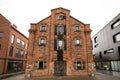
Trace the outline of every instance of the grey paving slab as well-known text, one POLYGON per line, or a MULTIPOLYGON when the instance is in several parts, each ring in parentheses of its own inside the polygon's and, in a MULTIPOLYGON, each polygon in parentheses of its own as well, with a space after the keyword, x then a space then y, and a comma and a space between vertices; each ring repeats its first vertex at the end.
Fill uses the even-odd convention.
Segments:
POLYGON ((105 74, 98 72, 96 72, 95 75, 95 77, 87 76, 70 76, 56 77, 38 77, 25 79, 24 76, 26 75, 22 74, 8 78, 4 79, 1 80, 120 80, 120 77, 113 76, 106 73, 107 74, 103 73, 105 74))

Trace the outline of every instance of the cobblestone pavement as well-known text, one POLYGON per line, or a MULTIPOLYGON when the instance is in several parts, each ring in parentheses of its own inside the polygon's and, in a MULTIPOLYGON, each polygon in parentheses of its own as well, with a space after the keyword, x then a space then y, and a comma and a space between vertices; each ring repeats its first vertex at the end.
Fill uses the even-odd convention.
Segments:
POLYGON ((11 78, 1 79, 4 80, 120 80, 120 77, 113 76, 108 74, 104 74, 99 72, 96 72, 95 75, 95 77, 87 76, 70 76, 56 77, 38 77, 29 79, 25 79, 24 76, 24 74, 21 74, 17 76, 9 77, 11 78))

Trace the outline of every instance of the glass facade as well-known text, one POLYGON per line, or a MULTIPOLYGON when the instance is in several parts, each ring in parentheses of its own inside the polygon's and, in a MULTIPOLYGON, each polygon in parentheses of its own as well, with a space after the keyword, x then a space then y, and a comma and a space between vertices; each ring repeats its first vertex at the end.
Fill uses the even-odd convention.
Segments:
POLYGON ((15 72, 23 70, 23 61, 10 60, 8 60, 8 64, 7 68, 8 72, 15 72))
POLYGON ((113 71, 120 71, 120 61, 111 61, 111 67, 113 71))
POLYGON ((106 62, 96 62, 96 67, 97 69, 101 69, 104 70, 102 69, 106 70, 119 71, 120 71, 120 61, 108 61, 106 62))

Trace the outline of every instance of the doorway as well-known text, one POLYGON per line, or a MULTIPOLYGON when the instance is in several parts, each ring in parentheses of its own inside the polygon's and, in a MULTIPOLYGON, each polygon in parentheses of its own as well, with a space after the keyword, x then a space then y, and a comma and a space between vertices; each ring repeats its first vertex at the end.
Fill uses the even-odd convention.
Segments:
POLYGON ((55 61, 54 64, 54 75, 57 76, 65 76, 66 74, 66 61, 55 61))

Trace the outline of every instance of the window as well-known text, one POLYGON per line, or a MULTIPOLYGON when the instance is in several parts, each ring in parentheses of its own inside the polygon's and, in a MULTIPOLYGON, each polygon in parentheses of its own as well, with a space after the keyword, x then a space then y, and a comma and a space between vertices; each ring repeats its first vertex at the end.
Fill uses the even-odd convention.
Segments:
POLYGON ((25 42, 21 40, 21 46, 24 48, 25 43, 23 43, 25 42))
POLYGON ((97 43, 98 41, 97 35, 94 39, 94 43, 97 43))
POLYGON ((64 27, 62 25, 58 25, 60 26, 57 26, 57 35, 62 35, 64 31, 64 27))
POLYGON ((115 42, 119 42, 120 40, 120 33, 117 33, 117 34, 113 36, 113 41, 115 42))
POLYGON ((120 24, 120 20, 119 18, 116 22, 111 25, 112 29, 113 29, 119 26, 120 24))
POLYGON ((18 38, 17 39, 17 45, 23 48, 25 47, 25 42, 22 40, 18 38))
POLYGON ((45 39, 44 38, 40 38, 39 40, 39 44, 40 46, 45 45, 45 39))
POLYGON ((24 51, 20 49, 17 48, 16 51, 16 57, 21 58, 23 58, 24 54, 24 51))
POLYGON ((56 36, 57 35, 61 35, 62 37, 63 34, 66 35, 66 26, 62 25, 57 25, 57 27, 56 25, 54 29, 56 29, 54 31, 56 36))
POLYGON ((99 57, 102 58, 102 52, 99 52, 99 57))
POLYGON ((57 40, 57 50, 61 50, 64 49, 64 44, 63 40, 57 40))
POLYGON ((118 48, 119 56, 120 54, 120 45, 118 48))
POLYGON ((113 49, 109 49, 109 50, 104 51, 104 54, 109 54, 114 52, 113 49))
POLYGON ((1 43, 0 45, 0 51, 1 49, 1 43))
POLYGON ((60 15, 58 16, 58 20, 61 20, 66 19, 66 16, 60 15))
POLYGON ((78 25, 75 26, 75 31, 78 32, 80 31, 80 26, 78 25))
POLYGON ((3 33, 1 31, 0 33, 0 38, 2 38, 3 37, 3 33))
POLYGON ((81 45, 81 40, 80 39, 76 39, 75 41, 75 45, 81 45))
POLYGON ((20 44, 20 40, 21 39, 17 38, 17 44, 20 44))
POLYGON ((11 37, 11 43, 14 43, 15 36, 13 34, 11 37))
POLYGON ((15 47, 11 46, 10 47, 9 56, 12 56, 13 54, 13 48, 15 47))
POLYGON ((74 69, 79 70, 83 70, 85 67, 85 62, 81 61, 75 61, 73 65, 74 69))
POLYGON ((41 32, 45 32, 46 31, 46 27, 47 26, 44 25, 40 26, 40 30, 41 32))
POLYGON ((38 69, 45 69, 46 67, 46 62, 42 61, 39 61, 38 64, 38 69))

